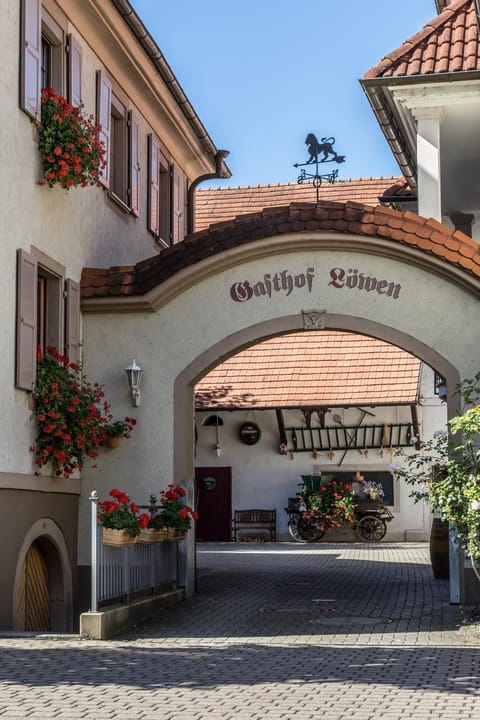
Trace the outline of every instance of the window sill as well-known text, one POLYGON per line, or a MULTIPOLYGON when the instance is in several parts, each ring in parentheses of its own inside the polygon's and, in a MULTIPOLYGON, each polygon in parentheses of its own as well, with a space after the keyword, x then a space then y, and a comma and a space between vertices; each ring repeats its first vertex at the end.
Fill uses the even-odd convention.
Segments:
POLYGON ((107 195, 110 200, 111 200, 126 213, 129 214, 133 214, 131 209, 121 198, 111 191, 107 190, 107 195))

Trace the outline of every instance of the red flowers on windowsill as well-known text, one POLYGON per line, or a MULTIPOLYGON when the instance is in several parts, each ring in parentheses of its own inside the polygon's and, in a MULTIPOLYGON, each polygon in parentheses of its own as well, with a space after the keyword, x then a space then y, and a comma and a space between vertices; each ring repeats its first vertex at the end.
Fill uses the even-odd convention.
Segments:
POLYGON ((103 144, 98 137, 98 126, 95 122, 93 116, 84 117, 78 108, 68 103, 64 97, 56 95, 52 88, 43 88, 42 93, 42 102, 39 144, 43 166, 43 176, 38 184, 52 187, 59 185, 68 191, 72 187, 84 187, 98 184, 100 171, 106 164, 103 144))

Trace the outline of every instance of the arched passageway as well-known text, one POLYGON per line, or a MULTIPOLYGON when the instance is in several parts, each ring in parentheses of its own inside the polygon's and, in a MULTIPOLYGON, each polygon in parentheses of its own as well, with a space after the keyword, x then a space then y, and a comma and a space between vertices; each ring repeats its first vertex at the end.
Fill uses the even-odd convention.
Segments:
MULTIPOLYGON (((127 360, 133 352, 145 370, 145 388, 148 398, 141 410, 141 423, 158 431, 142 435, 129 453, 113 458, 102 478, 106 489, 120 472, 135 477, 131 489, 144 488, 146 494, 157 486, 159 469, 164 484, 172 479, 188 486, 189 501, 193 503, 194 431, 193 391, 196 381, 212 367, 241 349, 277 334, 323 328, 359 333, 390 342, 417 356, 447 379, 449 415, 456 414, 458 399, 454 394, 457 381, 477 373, 476 353, 480 340, 477 318, 480 289, 480 256, 478 245, 459 232, 453 232, 437 222, 380 207, 373 208, 355 203, 320 203, 316 205, 298 204, 245 216, 194 235, 157 256, 131 267, 86 271, 83 280, 86 348, 90 368, 99 369, 102 381, 120 355, 127 360), (142 457, 142 478, 135 476, 142 457)), ((191 537, 187 551, 187 592, 193 592, 194 544, 191 537)), ((88 476, 84 491, 93 486, 88 476)))

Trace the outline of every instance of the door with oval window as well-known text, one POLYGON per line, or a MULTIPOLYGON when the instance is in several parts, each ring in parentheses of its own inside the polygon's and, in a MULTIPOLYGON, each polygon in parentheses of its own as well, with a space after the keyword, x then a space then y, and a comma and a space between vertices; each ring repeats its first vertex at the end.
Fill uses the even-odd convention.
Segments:
POLYGON ((196 539, 200 541, 221 542, 231 541, 232 493, 232 467, 198 467, 195 471, 196 493, 196 501, 199 518, 196 523, 196 539))
POLYGON ((16 618, 16 629, 22 631, 50 631, 50 606, 48 572, 47 562, 38 543, 34 542, 30 547, 25 557, 20 574, 17 597, 16 618))

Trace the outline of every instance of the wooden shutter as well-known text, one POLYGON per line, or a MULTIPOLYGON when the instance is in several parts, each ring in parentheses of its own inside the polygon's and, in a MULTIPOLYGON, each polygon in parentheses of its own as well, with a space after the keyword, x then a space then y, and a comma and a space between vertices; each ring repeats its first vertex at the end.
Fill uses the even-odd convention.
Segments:
POLYGON ((148 229, 158 238, 159 232, 159 211, 160 191, 159 182, 160 160, 160 148, 158 142, 151 133, 148 137, 148 185, 149 189, 148 196, 148 229))
POLYGON ((100 127, 99 138, 103 143, 105 152, 106 165, 100 175, 99 180, 104 186, 109 187, 110 173, 110 147, 111 125, 111 82, 103 71, 99 70, 97 73, 97 121, 100 127))
POLYGON ((128 116, 129 138, 129 203, 132 213, 138 217, 140 213, 139 208, 139 177, 140 173, 139 156, 139 128, 138 121, 134 113, 130 111, 128 116))
POLYGON ((68 101, 73 105, 77 107, 82 107, 82 48, 70 33, 68 39, 68 101))
POLYGON ((16 387, 27 390, 32 390, 35 382, 36 374, 36 344, 37 294, 37 262, 35 258, 24 250, 18 250, 17 255, 17 306, 16 359, 16 387))
POLYGON ((172 229, 173 237, 173 244, 177 243, 183 240, 185 235, 185 210, 184 206, 185 198, 185 187, 183 175, 174 164, 172 167, 173 200, 172 205, 173 225, 172 229))
POLYGON ((20 89, 20 106, 27 114, 36 120, 40 120, 41 101, 40 96, 41 86, 41 0, 21 0, 21 27, 20 40, 21 44, 20 53, 21 76, 20 89))
POLYGON ((66 280, 65 331, 65 335, 66 355, 69 357, 70 361, 78 364, 80 360, 80 284, 70 279, 66 280))

